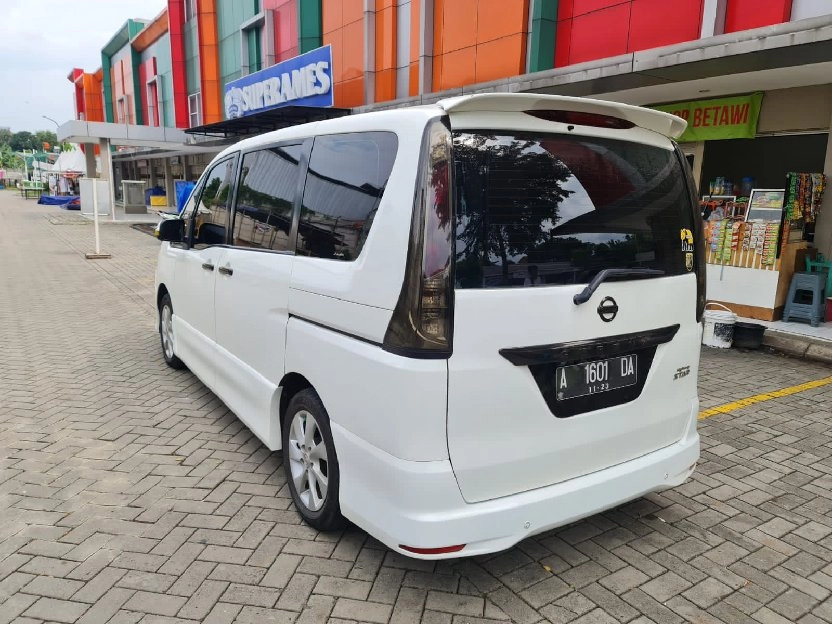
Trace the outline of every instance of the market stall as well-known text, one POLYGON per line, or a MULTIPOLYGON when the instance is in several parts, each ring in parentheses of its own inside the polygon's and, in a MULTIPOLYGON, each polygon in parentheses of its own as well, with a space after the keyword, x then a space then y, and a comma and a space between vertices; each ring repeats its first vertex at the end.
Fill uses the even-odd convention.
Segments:
MULTIPOLYGON (((808 248, 812 230, 817 219, 826 178, 820 173, 788 173, 783 189, 750 189, 747 197, 719 195, 702 197, 701 205, 706 221, 708 299, 722 303, 740 316, 768 321, 781 319, 793 273, 806 270, 806 258, 814 259, 817 250, 808 248)), ((710 187, 720 191, 720 181, 710 187)))

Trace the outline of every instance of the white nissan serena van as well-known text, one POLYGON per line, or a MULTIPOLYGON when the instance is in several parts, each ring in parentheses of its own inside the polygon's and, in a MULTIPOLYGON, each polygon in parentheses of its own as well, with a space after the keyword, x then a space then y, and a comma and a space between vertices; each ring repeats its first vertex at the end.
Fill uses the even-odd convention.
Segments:
POLYGON ((156 283, 164 360, 175 369, 186 364, 271 450, 281 449, 290 492, 303 519, 320 530, 338 529, 347 518, 398 552, 423 559, 472 555, 506 549, 522 539, 653 492, 681 484, 692 472, 699 456, 697 379, 704 277, 702 230, 687 162, 672 140, 685 129, 685 121, 662 112, 588 99, 536 95, 484 94, 443 100, 434 105, 356 115, 289 128, 242 141, 219 154, 201 177, 179 220, 163 222, 156 283))

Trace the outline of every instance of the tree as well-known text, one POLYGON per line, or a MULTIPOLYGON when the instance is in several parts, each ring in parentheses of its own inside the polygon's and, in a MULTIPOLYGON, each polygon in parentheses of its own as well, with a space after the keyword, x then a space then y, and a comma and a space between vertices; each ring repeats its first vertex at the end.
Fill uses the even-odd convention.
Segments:
POLYGON ((13 135, 12 131, 8 128, 0 128, 0 146, 10 144, 13 135))
POLYGON ((562 187, 572 174, 564 163, 542 148, 538 140, 480 135, 467 135, 455 144, 457 206, 459 222, 457 251, 458 273, 467 273, 466 279, 477 282, 480 267, 494 264, 493 258, 499 258, 503 281, 508 282, 509 267, 517 256, 525 256, 553 238, 552 230, 559 223, 559 204, 573 192, 562 187))
POLYGON ((23 164, 21 158, 17 156, 8 144, 2 144, 0 147, 0 168, 7 169, 16 169, 21 168, 23 164))
POLYGON ((43 144, 45 143, 49 145, 50 149, 58 145, 58 141, 57 136, 54 132, 46 130, 42 130, 35 133, 35 137, 39 146, 37 149, 43 149, 43 144))
POLYGON ((34 150, 41 150, 42 148, 35 135, 27 131, 21 131, 14 134, 9 144, 13 151, 34 150))

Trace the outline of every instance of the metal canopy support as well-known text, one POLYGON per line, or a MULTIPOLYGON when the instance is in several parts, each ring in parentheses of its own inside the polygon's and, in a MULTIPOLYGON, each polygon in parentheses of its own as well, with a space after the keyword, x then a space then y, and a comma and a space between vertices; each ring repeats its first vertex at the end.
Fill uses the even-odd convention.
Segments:
POLYGON ((287 106, 250 115, 190 128, 185 130, 186 134, 231 138, 259 134, 301 124, 349 115, 352 110, 343 108, 327 108, 304 106, 287 106))

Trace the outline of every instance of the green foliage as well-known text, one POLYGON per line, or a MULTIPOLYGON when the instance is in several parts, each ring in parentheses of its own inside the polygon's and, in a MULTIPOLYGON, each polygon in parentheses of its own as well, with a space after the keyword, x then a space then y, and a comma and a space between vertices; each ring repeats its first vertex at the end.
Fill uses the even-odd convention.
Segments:
POLYGON ((0 168, 7 169, 17 169, 22 167, 23 163, 21 158, 17 156, 8 144, 2 144, 0 147, 0 168))

